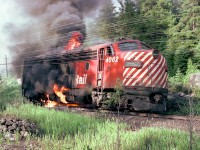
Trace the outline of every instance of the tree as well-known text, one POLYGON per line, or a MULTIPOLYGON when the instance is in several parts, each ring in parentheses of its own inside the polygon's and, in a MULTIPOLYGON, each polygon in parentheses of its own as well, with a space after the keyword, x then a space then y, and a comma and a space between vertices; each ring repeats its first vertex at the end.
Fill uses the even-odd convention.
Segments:
POLYGON ((160 49, 158 50, 163 50, 166 48, 167 36, 166 32, 168 28, 169 25, 173 19, 172 9, 173 10, 172 0, 142 0, 141 5, 141 10, 140 14, 141 14, 140 22, 138 25, 138 35, 140 35, 140 39, 142 39, 147 43, 155 48, 160 49))
POLYGON ((200 1, 198 0, 183 0, 181 6, 180 13, 172 23, 168 31, 169 40, 168 41, 168 49, 172 54, 172 50, 173 52, 178 55, 172 55, 171 59, 173 59, 175 65, 170 66, 173 70, 177 70, 177 68, 181 68, 180 69, 183 74, 187 69, 187 61, 189 58, 193 58, 193 57, 196 53, 195 47, 196 48, 200 38, 200 1), (184 59, 180 58, 184 55, 184 59))
POLYGON ((101 37, 108 40, 114 40, 116 35, 116 31, 114 27, 116 20, 116 14, 115 7, 112 2, 111 0, 107 0, 106 4, 100 9, 98 18, 97 27, 97 34, 101 37))
POLYGON ((193 58, 194 64, 198 67, 196 68, 200 69, 200 42, 195 49, 194 47, 194 50, 192 50, 196 53, 195 54, 193 58))
POLYGON ((138 17, 139 19, 139 14, 138 3, 136 3, 130 0, 126 0, 122 1, 123 0, 118 0, 120 6, 117 19, 117 30, 118 36, 125 38, 133 38, 133 39, 137 38, 136 31, 136 27, 135 22, 137 25, 138 17))

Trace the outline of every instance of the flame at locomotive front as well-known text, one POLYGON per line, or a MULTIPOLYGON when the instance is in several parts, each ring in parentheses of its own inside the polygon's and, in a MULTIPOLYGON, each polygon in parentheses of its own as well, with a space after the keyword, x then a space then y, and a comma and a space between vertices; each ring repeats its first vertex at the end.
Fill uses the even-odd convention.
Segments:
POLYGON ((55 107, 59 105, 59 103, 55 101, 47 100, 45 103, 44 107, 51 108, 55 107))
POLYGON ((46 94, 47 100, 46 101, 44 100, 40 100, 45 104, 44 107, 51 108, 56 107, 58 104, 59 103, 55 101, 51 101, 49 98, 49 94, 46 94))
POLYGON ((79 32, 77 31, 75 32, 73 32, 72 35, 67 44, 64 48, 66 50, 72 50, 81 46, 82 44, 83 35, 79 32))
POLYGON ((54 84, 53 89, 54 92, 58 98, 59 98, 60 102, 58 102, 55 100, 50 100, 49 94, 46 94, 46 96, 47 100, 42 100, 40 101, 44 103, 44 107, 50 108, 57 107, 79 107, 79 104, 75 103, 70 103, 66 101, 66 94, 65 96, 64 92, 69 90, 70 89, 63 86, 60 89, 58 84, 54 84))
POLYGON ((66 96, 62 93, 64 92, 69 90, 69 89, 63 86, 59 89, 59 86, 56 84, 54 84, 53 88, 54 92, 59 98, 62 103, 68 103, 66 100, 66 96))

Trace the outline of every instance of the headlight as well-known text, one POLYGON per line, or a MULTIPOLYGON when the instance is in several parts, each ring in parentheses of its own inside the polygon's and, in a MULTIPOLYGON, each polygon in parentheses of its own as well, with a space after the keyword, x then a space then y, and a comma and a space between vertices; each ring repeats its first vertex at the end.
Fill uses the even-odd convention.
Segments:
POLYGON ((138 69, 142 68, 143 64, 143 62, 141 61, 126 61, 125 64, 125 68, 138 68, 138 69))
POLYGON ((159 56, 159 51, 157 50, 153 50, 152 54, 154 59, 157 59, 159 56))

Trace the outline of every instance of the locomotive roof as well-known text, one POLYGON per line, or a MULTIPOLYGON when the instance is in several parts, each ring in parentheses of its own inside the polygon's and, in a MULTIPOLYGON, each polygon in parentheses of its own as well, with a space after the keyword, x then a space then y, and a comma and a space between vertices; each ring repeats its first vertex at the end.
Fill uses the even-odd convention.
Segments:
POLYGON ((96 50, 102 47, 106 47, 112 44, 114 42, 108 42, 106 43, 100 44, 92 46, 87 47, 84 49, 89 49, 96 50))
MULTIPOLYGON (((96 45, 83 48, 85 47, 81 46, 81 47, 71 50, 67 50, 67 51, 62 49, 58 49, 55 51, 51 51, 45 54, 34 56, 36 57, 26 58, 25 59, 25 60, 33 63, 34 61, 39 60, 48 60, 57 61, 63 59, 65 60, 70 58, 71 57, 72 57, 77 60, 80 59, 88 59, 95 58, 97 54, 97 52, 96 50, 100 48, 110 46, 112 44, 117 43, 130 42, 134 41, 137 42, 141 42, 138 40, 134 40, 130 39, 128 40, 123 40, 115 42, 109 42, 96 45)), ((68 60, 70 61, 72 59, 68 60)))
POLYGON ((141 42, 142 44, 142 42, 138 40, 128 39, 122 39, 124 40, 120 40, 115 42, 109 42, 105 43, 92 46, 90 46, 86 48, 83 49, 89 49, 96 50, 100 48, 109 46, 109 45, 117 43, 130 42, 141 42))

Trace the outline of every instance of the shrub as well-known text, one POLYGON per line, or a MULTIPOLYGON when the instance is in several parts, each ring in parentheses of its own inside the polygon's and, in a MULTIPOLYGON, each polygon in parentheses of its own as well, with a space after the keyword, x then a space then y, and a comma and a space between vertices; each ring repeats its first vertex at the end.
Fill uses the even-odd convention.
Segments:
POLYGON ((12 78, 8 78, 3 81, 4 82, 0 84, 0 93, 1 97, 0 102, 0 109, 1 111, 6 109, 6 106, 9 104, 13 104, 22 103, 23 99, 21 95, 21 93, 20 86, 16 80, 12 78))
MULTIPOLYGON (((190 92, 195 89, 191 89, 188 84, 190 75, 193 73, 195 73, 200 72, 197 68, 193 63, 191 59, 188 59, 187 65, 187 69, 184 75, 179 68, 177 70, 174 76, 170 77, 169 80, 169 90, 172 92, 181 92, 179 91, 186 93, 192 93, 190 92)), ((198 91, 197 89, 196 91, 198 91)))

